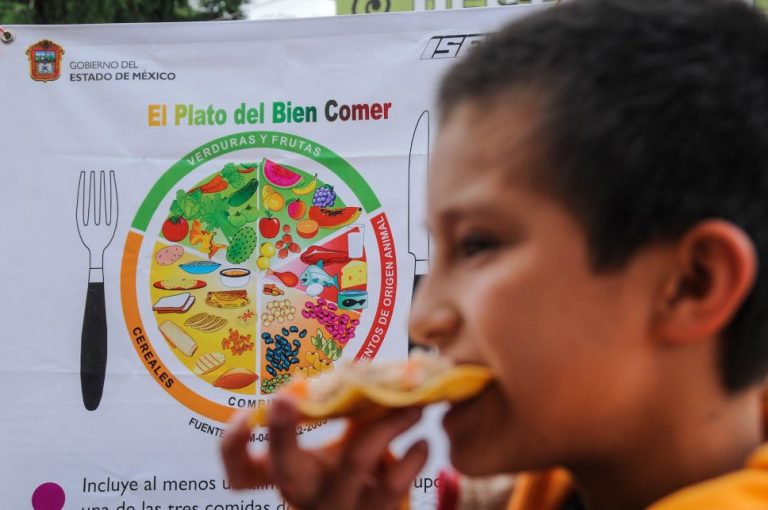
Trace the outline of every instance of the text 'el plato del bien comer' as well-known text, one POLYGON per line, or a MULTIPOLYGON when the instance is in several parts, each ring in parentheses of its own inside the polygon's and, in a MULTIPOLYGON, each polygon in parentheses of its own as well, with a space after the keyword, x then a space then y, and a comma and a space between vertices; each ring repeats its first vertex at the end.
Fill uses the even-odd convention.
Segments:
POLYGON ((182 104, 147 104, 147 124, 151 127, 180 126, 219 126, 227 124, 247 125, 306 123, 316 123, 320 119, 331 122, 382 121, 387 120, 392 116, 393 102, 386 101, 353 103, 349 104, 331 98, 321 106, 295 104, 291 101, 275 101, 271 103, 260 102, 254 105, 250 105, 244 102, 230 111, 209 104, 204 106, 186 103, 182 104))

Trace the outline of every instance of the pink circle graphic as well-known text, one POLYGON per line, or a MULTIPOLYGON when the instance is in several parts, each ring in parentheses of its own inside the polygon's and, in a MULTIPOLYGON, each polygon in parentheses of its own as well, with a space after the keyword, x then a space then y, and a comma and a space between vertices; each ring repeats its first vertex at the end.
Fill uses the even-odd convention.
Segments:
POLYGON ((65 502, 65 492, 61 486, 52 482, 47 482, 38 486, 35 490, 32 496, 32 506, 34 510, 62 510, 65 502))

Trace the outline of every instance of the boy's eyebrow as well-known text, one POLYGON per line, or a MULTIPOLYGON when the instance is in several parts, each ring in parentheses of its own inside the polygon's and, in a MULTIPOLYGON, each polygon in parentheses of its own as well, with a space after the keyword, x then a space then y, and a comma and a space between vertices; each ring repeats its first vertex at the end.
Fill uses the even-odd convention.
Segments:
MULTIPOLYGON (((446 208, 435 213, 435 218, 439 223, 448 224, 454 223, 460 219, 471 219, 478 218, 487 219, 498 215, 498 209, 486 203, 464 206, 453 204, 446 208)), ((434 226, 427 220, 427 227, 434 226)))

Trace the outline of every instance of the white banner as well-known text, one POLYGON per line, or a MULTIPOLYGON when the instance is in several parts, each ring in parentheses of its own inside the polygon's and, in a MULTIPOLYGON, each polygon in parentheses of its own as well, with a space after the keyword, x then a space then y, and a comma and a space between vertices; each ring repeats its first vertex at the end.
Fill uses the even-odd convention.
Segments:
MULTIPOLYGON (((0 357, 0 491, 3 509, 244 510, 288 508, 273 490, 233 492, 226 485, 216 449, 232 410, 268 405, 271 394, 297 373, 314 376, 347 359, 397 359, 407 356, 407 318, 415 277, 428 270, 429 244, 424 227, 423 209, 429 145, 437 129, 432 97, 437 80, 451 63, 501 22, 539 8, 533 7, 283 21, 134 25, 8 27, 16 39, 0 45, 1 185, 0 214, 3 219, 2 296, 3 351, 0 357)), ((433 507, 435 475, 447 462, 438 422, 438 408, 409 437, 428 436, 434 449, 429 465, 413 486, 412 507, 433 507)), ((296 430, 306 444, 317 444, 339 433, 341 423, 313 423, 296 430)), ((268 440, 265 431, 256 429, 251 439, 257 450, 268 440)))

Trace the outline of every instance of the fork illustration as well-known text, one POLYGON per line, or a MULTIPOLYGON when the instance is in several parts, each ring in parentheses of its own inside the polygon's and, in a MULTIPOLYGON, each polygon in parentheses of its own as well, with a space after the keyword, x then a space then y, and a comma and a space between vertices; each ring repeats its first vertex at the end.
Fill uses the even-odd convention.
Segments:
POLYGON ((81 171, 79 179, 77 195, 76 221, 79 237, 89 253, 89 276, 81 338, 81 359, 80 372, 82 396, 86 409, 91 411, 98 408, 102 396, 106 369, 107 349, 107 330, 103 267, 104 253, 114 237, 118 218, 118 197, 114 171, 109 172, 109 187, 107 185, 104 171, 99 171, 98 182, 96 172, 92 171, 86 177, 86 171, 81 171), (88 184, 86 193, 86 180, 88 184))

